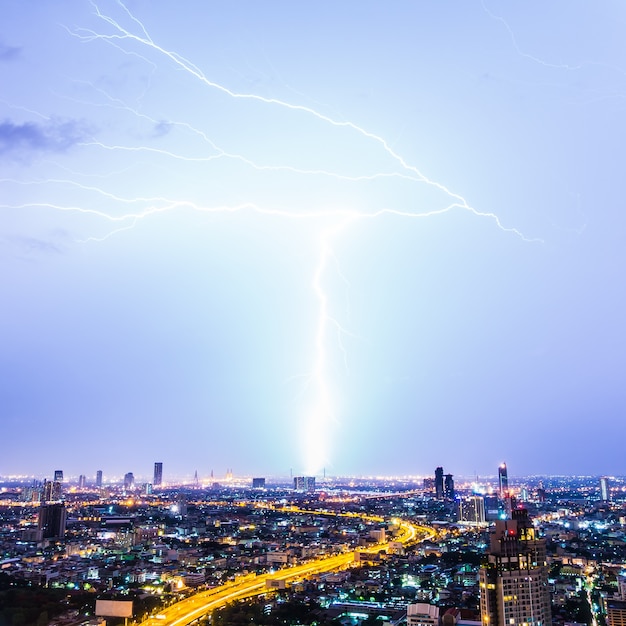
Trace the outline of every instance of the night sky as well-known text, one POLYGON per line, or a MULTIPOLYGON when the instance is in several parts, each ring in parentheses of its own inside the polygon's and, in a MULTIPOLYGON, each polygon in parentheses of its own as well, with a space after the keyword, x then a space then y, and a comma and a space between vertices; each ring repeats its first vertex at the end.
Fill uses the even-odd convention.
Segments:
POLYGON ((0 410, 2 441, 0 475, 87 474, 150 476, 154 461, 164 462, 164 479, 226 473, 268 476, 302 472, 335 475, 431 475, 438 464, 457 475, 493 475, 504 460, 511 474, 623 474, 626 396, 626 219, 624 181, 626 142, 626 5, 622 2, 538 1, 514 4, 490 0, 367 2, 37 2, 4 0, 0 8, 0 285, 1 291, 0 410))

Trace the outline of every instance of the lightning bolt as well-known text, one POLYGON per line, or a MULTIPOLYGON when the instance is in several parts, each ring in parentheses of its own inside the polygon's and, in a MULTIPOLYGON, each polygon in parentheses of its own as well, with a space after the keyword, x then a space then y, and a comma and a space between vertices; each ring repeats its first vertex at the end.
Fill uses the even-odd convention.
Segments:
MULTIPOLYGON (((130 196, 112 193, 95 184, 79 182, 76 178, 95 175, 70 172, 75 177, 24 180, 0 179, 2 185, 29 185, 70 190, 93 199, 94 205, 86 208, 81 201, 69 204, 54 202, 4 203, 0 207, 15 210, 40 209, 76 214, 108 224, 103 234, 93 234, 78 240, 84 242, 102 242, 124 231, 133 229, 143 220, 162 213, 185 210, 211 214, 224 213, 253 213, 271 218, 317 222, 320 226, 317 262, 313 273, 311 288, 317 302, 313 364, 307 377, 311 400, 305 411, 302 438, 304 442, 303 465, 307 473, 316 474, 332 462, 330 450, 334 429, 338 421, 331 381, 329 345, 331 332, 335 330, 346 369, 349 361, 341 339, 349 334, 333 314, 329 295, 324 283, 331 264, 342 277, 332 246, 340 235, 357 222, 388 217, 400 219, 426 219, 459 210, 490 221, 502 232, 512 234, 527 242, 540 240, 526 238, 517 228, 505 226, 495 213, 481 211, 471 205, 465 198, 430 178, 396 152, 384 138, 352 122, 333 118, 311 107, 253 93, 237 92, 209 79, 199 67, 178 53, 163 47, 154 41, 141 21, 122 3, 117 3, 133 26, 131 30, 93 4, 94 14, 110 29, 106 34, 85 28, 68 31, 82 42, 102 42, 146 62, 151 68, 151 81, 157 64, 130 47, 137 46, 147 53, 155 54, 205 87, 234 99, 285 110, 316 120, 329 127, 357 136, 378 147, 393 164, 393 170, 362 174, 350 174, 330 169, 296 167, 285 163, 260 163, 250 157, 223 149, 203 131, 184 121, 168 120, 168 124, 198 139, 199 152, 187 153, 142 145, 128 145, 91 139, 82 142, 81 147, 109 153, 155 156, 160 159, 201 164, 222 160, 236 162, 256 171, 284 171, 299 176, 329 178, 349 183, 382 179, 397 179, 426 186, 447 199, 441 206, 420 211, 388 206, 371 210, 359 210, 347 208, 291 210, 249 202, 209 205, 205 203, 162 196, 130 196), (127 208, 117 215, 106 208, 111 204, 127 208)), ((101 101, 87 104, 115 108, 154 126, 163 122, 89 84, 101 101)), ((147 87, 138 98, 139 103, 145 96, 147 87)))

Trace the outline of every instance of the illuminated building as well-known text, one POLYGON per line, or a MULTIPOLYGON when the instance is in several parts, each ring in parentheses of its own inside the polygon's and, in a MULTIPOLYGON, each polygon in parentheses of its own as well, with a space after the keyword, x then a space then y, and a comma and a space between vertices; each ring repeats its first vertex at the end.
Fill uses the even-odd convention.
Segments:
POLYGON ((294 477, 294 488, 296 491, 313 492, 315 491, 315 477, 305 476, 294 477))
POLYGON ((103 474, 102 470, 97 470, 96 475, 96 486, 97 488, 101 488, 102 486, 103 474))
POLYGON ((477 525, 485 523, 485 511, 484 498, 478 495, 474 495, 461 501, 459 504, 459 521, 467 522, 474 525, 477 525))
POLYGON ((487 563, 479 570, 481 619, 483 626, 551 626, 551 605, 547 578, 548 570, 547 566, 545 540, 536 537, 535 530, 525 509, 515 509, 512 514, 512 520, 497 520, 495 530, 491 534, 487 563))
POLYGON ((445 474, 444 485, 444 497, 450 500, 454 500, 455 494, 453 476, 452 474, 445 474))
POLYGON ((259 477, 252 479, 252 488, 255 489, 265 489, 266 485, 266 481, 265 478, 259 477))
POLYGON ((42 487, 41 502, 48 502, 57 501, 61 499, 62 487, 61 482, 57 481, 50 481, 44 480, 42 487))
POLYGON ((506 463, 502 463, 498 469, 498 480, 499 494, 500 498, 505 498, 508 492, 508 479, 507 468, 506 463))
POLYGON ((161 462, 154 462, 153 486, 156 488, 160 487, 162 485, 162 481, 163 463, 161 462))
POLYGON ((62 483, 64 479, 63 470, 55 470, 54 475, 54 481, 62 483))
POLYGON ((80 475, 79 477, 78 486, 80 489, 84 489, 86 486, 86 476, 84 475, 80 475))
POLYGON ((486 521, 494 521, 500 518, 500 503, 498 498, 495 494, 493 495, 485 495, 484 499, 485 517, 486 521))
POLYGON ((63 538, 65 534, 67 514, 64 503, 43 505, 39 508, 38 527, 43 533, 43 538, 63 538))
POLYGON ((606 602, 606 618, 608 626, 626 626, 626 600, 608 599, 606 602))
POLYGON ((440 610, 438 606, 432 605, 425 603, 418 603, 416 604, 409 604, 407 607, 407 626, 438 626, 439 622, 439 614, 440 610))
POLYGON ((607 477, 600 477, 600 499, 605 502, 610 501, 610 497, 609 482, 607 477))
POLYGON ((437 467, 435 471, 435 497, 439 500, 443 499, 444 495, 444 475, 442 467, 437 467))

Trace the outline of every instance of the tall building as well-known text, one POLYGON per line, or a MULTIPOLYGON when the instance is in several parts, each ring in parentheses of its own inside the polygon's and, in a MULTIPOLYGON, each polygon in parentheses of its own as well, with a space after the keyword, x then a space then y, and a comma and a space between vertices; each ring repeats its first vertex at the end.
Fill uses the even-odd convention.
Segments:
POLYGON ((444 497, 450 500, 454 500, 455 496, 454 484, 453 475, 451 474, 445 474, 444 485, 444 497))
POLYGON ((102 470, 97 470, 96 475, 96 485, 97 489, 102 487, 103 479, 103 474, 102 470))
POLYGON ((124 488, 128 490, 132 490, 134 487, 134 474, 131 472, 129 472, 125 474, 124 479, 124 488))
POLYGON ((600 499, 605 502, 610 501, 610 496, 609 481, 607 477, 600 477, 600 499))
POLYGON ((62 483, 64 479, 63 476, 63 470, 55 470, 54 475, 53 481, 62 483))
POLYGON ((162 485, 162 481, 163 463, 161 462, 155 462, 154 465, 153 485, 156 489, 162 485))
POLYGON ((315 477, 303 476, 294 477, 294 488, 296 491, 313 492, 315 491, 316 484, 315 477))
POLYGON ((500 515, 501 511, 499 498, 494 494, 489 494, 484 496, 484 500, 485 516, 486 521, 494 521, 500 519, 500 515))
POLYGON ((266 485, 266 479, 263 477, 256 477, 252 479, 252 488, 255 489, 265 489, 266 485))
POLYGON ((506 463, 502 462, 498 469, 498 478, 499 498, 505 498, 508 493, 508 479, 507 468, 506 463))
POLYGON ((80 475, 79 477, 78 486, 80 489, 84 489, 86 486, 86 476, 84 475, 80 475))
POLYGON ((535 530, 525 509, 517 509, 512 512, 512 520, 498 520, 490 538, 490 548, 487 554, 487 561, 479 572, 481 618, 483 626, 551 626, 551 605, 547 578, 548 570, 547 566, 545 540, 536 537, 535 530))
POLYGON ((44 480, 42 487, 41 496, 41 501, 45 503, 46 502, 58 501, 61 500, 62 490, 62 486, 61 482, 57 481, 50 481, 44 480))
POLYGON ((474 525, 479 525, 485 523, 485 509, 484 498, 479 495, 473 495, 459 502, 459 520, 474 525))
POLYGON ((43 538, 63 538, 65 534, 67 514, 63 503, 43 505, 39 507, 38 528, 43 531, 43 538))
POLYGON ((606 617, 608 626, 626 626, 626 600, 608 599, 606 602, 606 617))
POLYGON ((435 471, 435 497, 439 500, 443 499, 444 495, 444 474, 443 467, 437 467, 435 471))

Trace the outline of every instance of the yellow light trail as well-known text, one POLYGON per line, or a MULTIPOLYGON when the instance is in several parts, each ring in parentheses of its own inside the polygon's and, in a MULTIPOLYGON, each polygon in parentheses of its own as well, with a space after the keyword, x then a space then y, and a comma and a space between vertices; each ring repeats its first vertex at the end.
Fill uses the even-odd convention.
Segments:
MULTIPOLYGON (((246 599, 272 591, 267 585, 268 581, 278 580, 287 583, 305 577, 348 567, 355 562, 355 551, 345 553, 329 557, 318 558, 311 562, 286 568, 274 573, 267 573, 259 575, 251 574, 240 579, 212 589, 195 594, 161 611, 158 620, 152 617, 145 620, 137 626, 184 626, 220 607, 234 600, 246 599)), ((397 524, 403 533, 393 541, 406 545, 435 537, 435 530, 429 527, 415 524, 407 520, 393 519, 388 522, 397 524)), ((334 513, 327 511, 301 509, 297 507, 275 507, 266 505, 276 510, 295 513, 314 514, 333 517, 357 517, 366 521, 383 522, 384 518, 367 514, 351 513, 334 513)), ((359 549, 359 553, 376 553, 388 546, 388 542, 383 542, 367 548, 359 549)))

